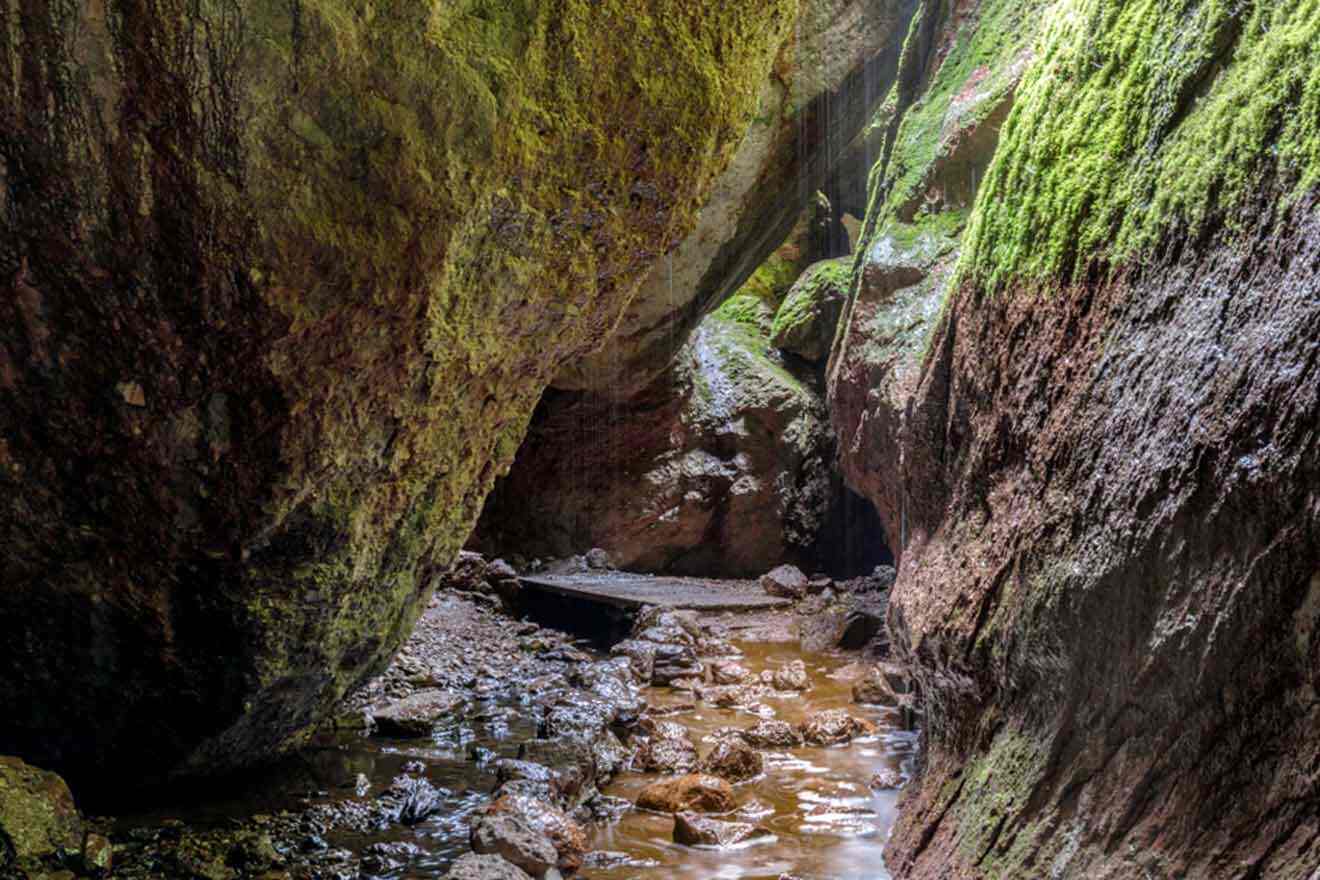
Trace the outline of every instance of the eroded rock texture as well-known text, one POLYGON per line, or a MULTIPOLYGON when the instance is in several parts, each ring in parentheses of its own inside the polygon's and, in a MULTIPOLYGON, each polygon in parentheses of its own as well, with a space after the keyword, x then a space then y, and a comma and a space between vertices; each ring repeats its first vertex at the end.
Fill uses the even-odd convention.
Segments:
POLYGON ((1089 0, 1051 4, 986 0, 945 10, 932 3, 910 34, 910 94, 876 183, 847 331, 840 333, 832 359, 831 399, 848 476, 878 504, 902 560, 888 615, 896 652, 912 666, 926 709, 924 769, 908 788, 886 858, 897 877, 1311 877, 1320 859, 1320 736, 1320 136, 1320 5, 1113 2, 1089 0), (974 174, 962 194, 942 182, 962 144, 974 174), (985 93, 984 113, 965 114, 962 100, 985 93), (939 219, 975 200, 965 225, 939 219))
POLYGON ((382 666, 415 620, 433 566, 447 563, 467 535, 495 475, 509 464, 540 391, 566 361, 600 343, 658 257, 691 231, 699 205, 733 157, 776 59, 789 58, 799 5, 668 2, 271 2, 30 3, 0 8, 0 513, 3 714, 0 747, 79 776, 89 767, 142 780, 247 763, 289 746, 351 686, 382 666))
POLYGON ((546 558, 573 555, 595 546, 606 550, 615 564, 627 569, 712 575, 755 576, 787 558, 810 560, 839 488, 832 477, 833 441, 822 396, 810 369, 787 361, 770 347, 765 329, 718 312, 702 321, 682 350, 675 365, 635 399, 622 402, 592 394, 548 392, 510 474, 498 482, 477 531, 478 545, 494 551, 546 558))
POLYGON ((918 3, 914 0, 806 0, 791 46, 786 46, 758 98, 758 114, 731 163, 718 180, 694 230, 654 268, 620 321, 614 335, 596 353, 569 363, 553 383, 557 388, 593 392, 625 399, 639 393, 666 369, 702 317, 737 290, 787 237, 803 207, 817 190, 825 189, 837 216, 850 209, 859 217, 864 211, 865 178, 878 149, 874 120, 889 92, 904 36, 918 3))

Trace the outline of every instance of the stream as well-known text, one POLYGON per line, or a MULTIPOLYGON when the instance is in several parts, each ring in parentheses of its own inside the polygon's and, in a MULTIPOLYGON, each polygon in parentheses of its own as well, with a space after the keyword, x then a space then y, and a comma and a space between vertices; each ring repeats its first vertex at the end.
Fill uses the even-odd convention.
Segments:
MULTIPOLYGON (((437 880, 468 850, 471 821, 490 803, 500 759, 517 759, 523 744, 538 737, 545 681, 609 660, 607 654, 568 634, 543 627, 531 635, 511 636, 508 617, 446 598, 430 611, 431 622, 478 657, 495 658, 468 682, 463 709, 438 722, 429 736, 407 738, 344 732, 322 736, 316 746, 248 777, 181 791, 170 802, 110 819, 121 877, 183 876, 280 880, 437 880), (422 779, 436 795, 429 814, 415 824, 383 817, 381 806, 399 779, 422 779), (274 841, 270 871, 241 871, 244 860, 261 864, 233 841, 251 832, 274 841), (193 833, 218 837, 220 856, 205 856, 206 845, 187 842, 193 833), (502 671, 494 659, 534 657, 502 671), (543 667, 567 670, 536 678, 543 667)), ((587 853, 578 877, 611 880, 687 879, 774 880, 784 873, 807 880, 859 880, 886 877, 881 854, 896 812, 897 791, 872 791, 870 781, 878 771, 888 770, 890 779, 910 777, 916 757, 917 733, 903 729, 898 711, 853 702, 852 686, 868 668, 856 651, 805 652, 799 648, 790 613, 704 615, 740 655, 735 659, 753 679, 803 660, 807 678, 805 691, 773 690, 744 708, 717 708, 684 687, 643 686, 637 693, 651 715, 682 726, 704 757, 721 737, 770 717, 797 726, 831 709, 874 723, 875 730, 840 746, 759 748, 764 768, 758 777, 733 785, 737 810, 714 818, 751 823, 771 832, 759 840, 722 849, 678 845, 673 841, 674 817, 633 808, 606 820, 586 821, 587 853)), ((635 802, 642 790, 665 775, 632 771, 626 767, 600 789, 606 800, 635 802)), ((454 651, 441 639, 425 649, 446 656, 454 651)), ((459 657, 456 668, 464 670, 473 661, 459 657)))

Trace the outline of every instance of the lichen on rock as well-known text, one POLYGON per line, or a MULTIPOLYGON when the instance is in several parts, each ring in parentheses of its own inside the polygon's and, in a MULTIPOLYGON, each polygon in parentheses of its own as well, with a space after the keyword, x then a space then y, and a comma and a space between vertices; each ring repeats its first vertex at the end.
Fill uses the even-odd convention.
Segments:
POLYGON ((0 682, 26 711, 0 725, 0 748, 42 758, 74 775, 118 770, 141 781, 236 766, 293 747, 347 690, 384 664, 416 619, 433 572, 461 547, 497 474, 510 464, 540 391, 564 363, 601 342, 657 258, 686 234, 756 113, 758 94, 795 23, 799 5, 561 0, 425 5, 326 0, 294 4, 213 0, 196 5, 64 4, 0 27, 0 59, 26 58, 23 69, 0 63, 0 159, 6 170, 0 238, 0 436, 0 542, 7 548, 0 611, 18 627, 0 646, 0 682))

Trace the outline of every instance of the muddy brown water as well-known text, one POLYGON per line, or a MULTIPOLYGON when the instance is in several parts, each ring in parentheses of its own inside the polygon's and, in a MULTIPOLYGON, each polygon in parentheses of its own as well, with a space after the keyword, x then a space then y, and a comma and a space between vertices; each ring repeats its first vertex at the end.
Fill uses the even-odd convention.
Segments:
MULTIPOLYGON (((775 836, 737 848, 719 850, 680 846, 672 842, 672 816, 633 810, 614 825, 599 827, 594 837, 595 849, 616 854, 617 863, 583 872, 599 880, 682 878, 689 880, 773 880, 784 872, 821 880, 875 880, 889 877, 882 860, 884 844, 895 816, 897 792, 871 792, 868 783, 874 772, 886 766, 908 776, 916 756, 916 734, 902 729, 897 712, 853 704, 850 689, 860 671, 855 654, 807 654, 788 643, 735 642, 745 655, 739 662, 755 673, 799 659, 805 660, 812 687, 800 696, 767 698, 758 715, 799 723, 818 711, 840 708, 878 723, 880 733, 843 746, 764 751, 765 773, 757 779, 735 786, 740 808, 730 818, 767 827, 775 836)), ((694 710, 668 717, 685 725, 703 754, 713 745, 715 732, 724 727, 747 727, 757 722, 758 713, 749 709, 719 709, 698 704, 694 710)), ((604 793, 634 800, 639 792, 658 777, 654 774, 626 773, 609 785, 604 793)), ((665 688, 647 688, 644 696, 653 707, 691 703, 690 696, 665 688)))
MULTIPOLYGON (((765 771, 760 778, 735 786, 740 809, 726 818, 763 825, 775 836, 746 846, 722 850, 685 847, 672 842, 673 817, 640 811, 627 812, 618 822, 593 829, 594 858, 579 876, 593 880, 773 880, 786 871, 813 880, 875 880, 888 877, 881 856, 895 813, 897 792, 871 792, 867 781, 883 766, 909 775, 915 758, 917 735, 902 729, 897 713, 852 703, 850 686, 862 670, 855 653, 804 654, 794 642, 734 641, 745 655, 738 661, 755 674, 802 658, 812 683, 807 693, 768 697, 758 709, 721 709, 700 705, 665 717, 684 725, 704 755, 719 728, 752 726, 761 716, 797 723, 820 711, 837 707, 877 722, 880 733, 839 747, 763 751, 765 771)), ((372 880, 432 880, 443 875, 452 861, 468 850, 468 818, 489 799, 495 777, 472 757, 482 748, 499 757, 515 757, 520 743, 535 736, 534 714, 525 697, 474 703, 463 719, 438 726, 430 739, 342 738, 224 789, 195 790, 195 798, 119 819, 120 828, 155 824, 169 816, 199 828, 265 812, 368 799, 382 792, 408 761, 424 761, 428 780, 449 792, 442 812, 415 826, 395 826, 371 832, 330 831, 324 836, 330 846, 359 852, 371 843, 400 841, 415 844, 421 851, 402 869, 358 876, 372 880)), ((631 800, 658 774, 622 773, 604 791, 631 800)), ((691 694, 666 688, 645 688, 643 694, 650 706, 672 708, 694 703, 691 694)))

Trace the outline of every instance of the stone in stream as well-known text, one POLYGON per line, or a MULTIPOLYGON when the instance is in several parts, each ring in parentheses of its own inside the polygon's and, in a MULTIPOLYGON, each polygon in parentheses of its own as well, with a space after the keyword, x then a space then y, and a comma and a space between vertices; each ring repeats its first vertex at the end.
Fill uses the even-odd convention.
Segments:
POLYGON ((900 703, 900 697, 895 691, 890 681, 880 666, 872 666, 863 678, 852 686, 853 702, 891 707, 898 707, 900 703))
POLYGON ((454 714, 462 705, 464 698, 450 691, 430 688, 372 711, 372 719, 378 733, 392 736, 420 737, 429 735, 438 721, 454 714))
POLYGON ((389 789, 381 794, 381 803, 386 806, 385 813, 394 820, 405 825, 415 825, 442 809, 444 805, 444 798, 450 793, 446 790, 436 787, 426 779, 406 775, 402 775, 394 779, 389 789))
POLYGON ((644 684, 650 684, 652 680, 656 656, 656 643, 632 639, 628 639, 614 645, 611 649, 612 655, 625 657, 629 662, 631 671, 637 680, 644 684))
POLYGON ((669 685, 680 679, 691 678, 701 679, 704 673, 704 665, 697 658, 693 649, 686 644, 657 644, 651 684, 658 686, 669 685))
POLYGON ((870 786, 874 791, 895 790, 901 788, 903 784, 903 778, 900 772, 892 768, 884 767, 874 773, 870 781, 870 786))
POLYGON ((706 774, 695 773, 654 783, 642 791, 637 800, 638 808, 665 813, 674 813, 686 811, 722 813, 731 811, 737 807, 734 793, 729 781, 706 774))
POLYGON ((535 878, 541 877, 549 870, 557 867, 559 858, 557 849, 548 837, 531 826, 520 816, 508 813, 499 813, 479 817, 473 825, 469 840, 472 850, 478 854, 497 854, 535 878))
POLYGON ((582 798, 590 795, 594 790, 596 778, 595 757, 589 744, 578 739, 561 737, 553 739, 533 739, 524 741, 519 748, 518 757, 519 761, 539 764, 553 769, 559 780, 557 784, 565 803, 574 805, 582 798))
POLYGON ((790 565, 780 565, 760 577, 760 585, 768 595, 796 600, 804 597, 807 593, 809 581, 805 575, 797 567, 790 565))
POLYGON ((741 740, 721 739, 700 763, 701 771, 735 783, 742 782, 761 776, 764 768, 762 756, 741 740))
POLYGON ((632 763, 633 769, 640 772, 658 772, 676 774, 688 773, 696 769, 699 759, 698 750, 684 730, 682 737, 651 737, 640 743, 633 756, 632 763))
POLYGON ((634 626, 634 638, 641 638, 641 632, 658 627, 663 629, 676 627, 682 629, 694 640, 703 636, 699 614, 690 610, 679 610, 657 606, 648 606, 639 613, 634 626))
POLYGON ((729 847, 750 840, 774 836, 768 829, 747 823, 723 821, 687 812, 676 814, 673 835, 674 841, 680 844, 691 846, 729 847))
POLYGON ((21 877, 25 870, 39 874, 42 865, 63 861, 78 855, 83 845, 82 820, 68 787, 59 775, 33 767, 16 757, 0 757, 0 876, 9 876, 7 870, 12 869, 21 877))
POLYGON ((806 691, 809 687, 809 681, 804 661, 796 659, 774 671, 771 680, 772 685, 778 690, 791 691, 806 691))
POLYGON ((806 744, 821 746, 841 744, 858 737, 875 733, 876 727, 872 722, 851 716, 845 710, 833 709, 816 714, 799 726, 806 744))
POLYGON ((718 685, 731 685, 744 683, 752 677, 751 673, 743 666, 734 660, 720 660, 711 663, 708 668, 713 682, 718 685))
POLYGON ((585 830, 556 805, 528 795, 515 792, 501 794, 481 811, 481 818, 506 815, 519 819, 534 831, 548 838, 553 845, 558 855, 555 866, 565 874, 574 873, 580 868, 587 849, 587 836, 585 830))
POLYGON ((440 880, 528 880, 529 874, 497 855, 469 853, 459 858, 440 880))
POLYGON ((773 693, 772 687, 762 684, 747 684, 745 685, 717 686, 698 687, 697 694, 702 701, 711 705, 722 708, 749 707, 773 693))
POLYGON ((804 742, 803 733, 787 721, 767 719, 761 721, 750 728, 740 731, 739 735, 748 745, 758 748, 790 748, 803 746, 804 742))

